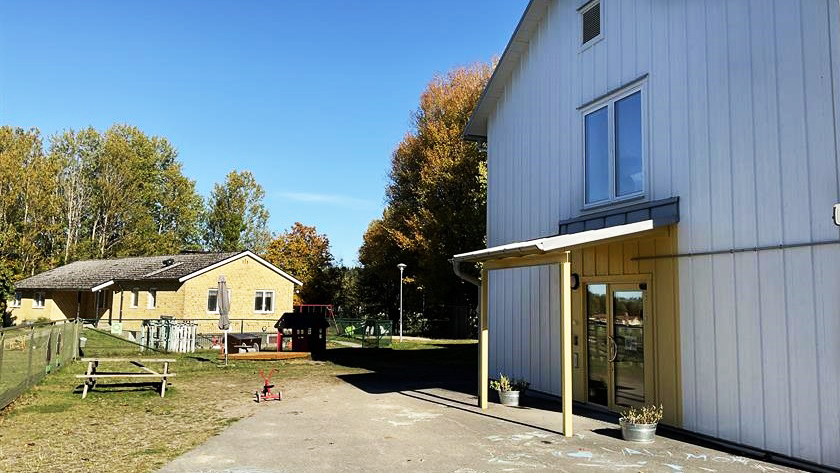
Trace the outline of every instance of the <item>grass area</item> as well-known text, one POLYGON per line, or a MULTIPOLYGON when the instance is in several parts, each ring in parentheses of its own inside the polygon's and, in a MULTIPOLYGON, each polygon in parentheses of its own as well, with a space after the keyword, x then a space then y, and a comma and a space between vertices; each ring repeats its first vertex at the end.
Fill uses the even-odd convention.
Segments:
MULTIPOLYGON (((85 373, 86 363, 74 363, 53 374, 22 396, 0 415, 0 472, 61 471, 65 472, 99 470, 115 472, 153 471, 180 454, 201 443, 233 422, 254 413, 258 405, 253 402, 253 395, 262 382, 258 375, 259 369, 276 369, 275 379, 282 379, 286 382, 304 382, 308 379, 358 371, 326 363, 300 361, 278 362, 236 362, 225 366, 216 359, 216 351, 186 355, 166 355, 178 359, 171 368, 177 375, 162 399, 153 386, 107 387, 102 379, 83 401, 80 395, 81 384, 75 375, 85 373)), ((133 347, 112 342, 105 337, 94 352, 89 344, 86 356, 126 355, 132 352, 133 347)), ((111 364, 100 369, 111 371, 138 371, 133 365, 111 364)), ((98 335, 88 333, 89 341, 98 335)), ((129 381, 118 379, 113 382, 129 381)))
MULTIPOLYGON (((84 355, 88 356, 92 353, 98 356, 125 355, 136 355, 141 353, 141 347, 138 345, 99 329, 87 327, 82 329, 81 337, 87 338, 83 351, 84 355)), ((146 351, 147 355, 155 353, 154 351, 146 351)))
MULTIPOLYGON (((309 387, 338 381, 335 376, 381 370, 404 371, 407 362, 418 363, 432 370, 455 363, 472 362, 475 357, 469 341, 411 340, 390 349, 365 349, 341 348, 327 351, 327 362, 293 361, 235 362, 225 366, 217 360, 216 351, 185 355, 165 355, 177 359, 172 370, 177 374, 163 399, 153 387, 116 388, 97 385, 83 401, 80 395, 81 383, 74 375, 84 373, 87 364, 73 363, 51 375, 17 400, 0 415, 0 472, 58 471, 71 472, 98 470, 114 472, 137 472, 154 471, 170 460, 203 442, 237 420, 252 415, 263 405, 253 402, 253 393, 262 385, 258 370, 276 369, 275 380, 282 380, 282 386, 309 387), (456 344, 449 352, 438 348, 456 344)), ((88 339, 84 356, 130 355, 139 353, 139 347, 101 333, 87 329, 84 334, 88 339)), ((127 364, 123 367, 111 365, 101 369, 135 371, 136 367, 127 364)), ((146 352, 144 357, 157 357, 155 352, 146 352)))
POLYGON ((399 342, 399 337, 394 337, 391 348, 395 350, 420 350, 446 348, 452 345, 464 345, 477 344, 477 341, 473 340, 459 340, 437 339, 408 339, 404 337, 403 342, 399 342))

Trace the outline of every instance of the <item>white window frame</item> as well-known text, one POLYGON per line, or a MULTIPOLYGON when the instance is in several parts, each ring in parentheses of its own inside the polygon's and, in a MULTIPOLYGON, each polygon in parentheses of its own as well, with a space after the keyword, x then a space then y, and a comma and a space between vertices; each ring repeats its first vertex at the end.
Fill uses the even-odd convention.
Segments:
POLYGON ((139 304, 139 288, 133 288, 130 293, 130 308, 138 308, 139 304))
MULTIPOLYGON (((208 300, 209 302, 210 293, 214 291, 217 293, 216 305, 216 309, 213 311, 207 311, 208 314, 219 314, 218 303, 218 289, 216 288, 208 288, 208 300)), ((229 288, 227 291, 228 297, 229 302, 230 300, 231 295, 231 291, 229 288)))
POLYGON ((11 308, 20 308, 22 304, 22 299, 23 299, 21 291, 15 291, 15 292, 10 305, 11 308))
POLYGON ((151 310, 156 309, 157 305, 157 288, 150 288, 147 292, 147 309, 151 310))
POLYGON ((584 43, 582 42, 579 47, 579 53, 588 49, 604 39, 605 21, 604 6, 602 0, 591 0, 578 8, 578 34, 577 38, 582 41, 583 39, 583 14, 600 4, 599 19, 599 34, 588 41, 584 43))
POLYGON ((648 197, 649 183, 648 117, 647 92, 647 80, 640 82, 634 82, 585 107, 580 109, 580 127, 582 170, 582 186, 581 193, 584 211, 623 203, 629 201, 643 200, 648 197), (616 187, 615 119, 614 107, 616 102, 635 93, 640 92, 642 167, 642 189, 638 192, 622 196, 617 196, 616 187), (587 174, 586 165, 586 116, 605 107, 608 107, 608 162, 609 180, 608 184, 609 194, 607 199, 589 203, 586 199, 587 174))
POLYGON ((32 305, 32 309, 44 309, 46 306, 46 296, 44 291, 39 291, 34 293, 32 305))
POLYGON ((259 313, 265 314, 274 313, 274 309, 276 305, 275 290, 271 289, 257 289, 255 292, 255 300, 256 302, 257 293, 263 293, 263 310, 257 310, 255 307, 254 312, 259 313), (272 307, 269 311, 264 310, 265 306, 265 293, 271 293, 272 307))

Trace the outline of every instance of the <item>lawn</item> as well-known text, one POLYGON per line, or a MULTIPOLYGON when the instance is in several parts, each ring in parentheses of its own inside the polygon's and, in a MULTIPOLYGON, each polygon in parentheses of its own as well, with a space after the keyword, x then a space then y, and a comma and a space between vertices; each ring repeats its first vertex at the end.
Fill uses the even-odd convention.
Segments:
MULTIPOLYGON (((238 362, 225 366, 217 360, 215 351, 186 355, 166 355, 179 360, 172 366, 177 375, 162 399, 153 388, 109 388, 98 385, 83 401, 80 396, 80 384, 75 375, 84 373, 85 364, 73 363, 50 376, 16 401, 0 415, 0 472, 61 471, 65 472, 98 470, 117 472, 153 471, 172 459, 201 443, 238 419, 251 415, 266 405, 254 403, 254 392, 263 385, 258 373, 260 369, 278 371, 273 378, 279 388, 341 382, 337 376, 396 366, 413 354, 427 358, 431 366, 453 363, 452 356, 437 348, 448 345, 443 341, 410 341, 390 349, 345 349, 328 350, 330 361, 238 362)), ((128 345, 107 335, 88 331, 85 356, 97 356, 136 353, 137 347, 128 345)), ((144 356, 160 356, 147 352, 144 356)))

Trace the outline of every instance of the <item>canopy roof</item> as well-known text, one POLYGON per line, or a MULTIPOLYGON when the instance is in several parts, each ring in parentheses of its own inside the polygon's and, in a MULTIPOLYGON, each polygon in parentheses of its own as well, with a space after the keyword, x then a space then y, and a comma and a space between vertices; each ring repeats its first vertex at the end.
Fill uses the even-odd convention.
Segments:
POLYGON ((507 244, 456 255, 453 258, 453 262, 483 262, 497 259, 538 255, 558 251, 563 251, 600 242, 611 239, 628 236, 655 228, 654 219, 638 222, 576 233, 542 238, 526 241, 507 244))

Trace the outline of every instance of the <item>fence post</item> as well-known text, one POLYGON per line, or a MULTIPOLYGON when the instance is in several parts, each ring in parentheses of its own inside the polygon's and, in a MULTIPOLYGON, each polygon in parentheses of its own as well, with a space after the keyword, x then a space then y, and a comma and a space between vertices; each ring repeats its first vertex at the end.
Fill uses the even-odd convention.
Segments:
POLYGON ((0 332, 0 381, 2 381, 3 375, 2 377, 3 371, 3 357, 5 346, 5 332, 0 332))
POLYGON ((29 347, 28 365, 27 374, 27 384, 31 384, 32 371, 33 355, 34 347, 34 343, 35 325, 30 326, 29 347))
POLYGON ((74 325, 74 335, 73 340, 74 338, 73 346, 72 359, 75 360, 78 358, 79 348, 81 333, 80 327, 81 323, 79 318, 76 318, 74 325))

